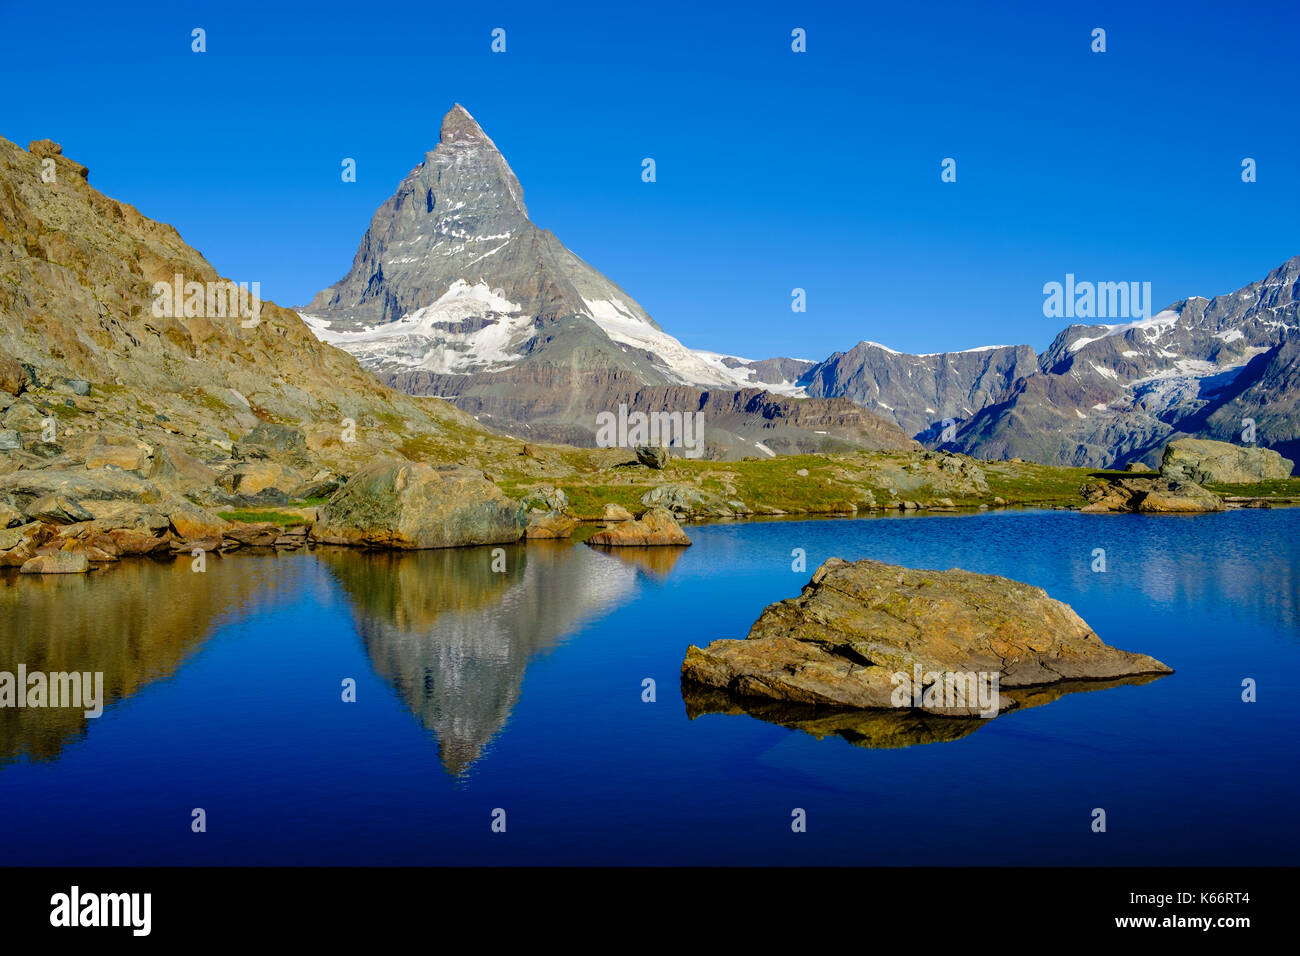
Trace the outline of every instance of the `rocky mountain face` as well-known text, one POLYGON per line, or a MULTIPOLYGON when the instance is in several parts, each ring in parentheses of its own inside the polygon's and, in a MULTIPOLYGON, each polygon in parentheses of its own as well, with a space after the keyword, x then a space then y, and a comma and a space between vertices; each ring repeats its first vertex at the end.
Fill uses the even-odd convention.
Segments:
POLYGON ((1297 395, 1296 332, 1300 327, 1300 255, 1240 291, 1207 299, 1196 297, 1178 302, 1148 319, 1113 325, 1072 325, 1060 333, 1038 360, 1038 366, 963 424, 954 440, 942 446, 986 458, 1021 458, 1064 465, 1124 465, 1133 461, 1155 466, 1166 443, 1182 437, 1200 437, 1262 445, 1294 456, 1300 425, 1294 414, 1297 395))
POLYGON ((553 234, 530 221, 520 185, 501 153, 464 108, 456 104, 444 117, 439 142, 376 212, 346 276, 318 294, 302 313, 322 340, 348 350, 386 382, 413 394, 440 396, 495 426, 522 436, 590 446, 596 442, 597 415, 627 404, 632 411, 704 412, 706 456, 736 458, 779 450, 811 451, 844 447, 901 449, 914 446, 907 436, 858 406, 812 402, 809 410, 794 411, 800 391, 795 382, 807 363, 783 359, 755 361, 690 350, 664 331, 626 292, 568 250, 553 234), (724 408, 725 415, 715 420, 707 413, 724 408))
POLYGON ((807 370, 798 380, 810 396, 845 396, 895 423, 907 433, 923 440, 941 435, 945 418, 961 422, 1006 392, 1017 379, 1036 370, 1037 356, 1030 346, 998 346, 955 352, 917 355, 900 353, 874 342, 862 342, 846 353, 838 352, 807 370))
POLYGON ((244 312, 219 307, 210 290, 226 285, 210 264, 172 228, 92 189, 86 168, 64 157, 56 143, 37 141, 28 152, 0 138, 0 518, 2 563, 20 564, 37 552, 73 545, 97 561, 121 553, 146 553, 192 537, 221 547, 226 524, 194 507, 286 504, 290 499, 328 496, 339 480, 385 456, 404 457, 403 451, 448 462, 517 454, 518 445, 482 429, 470 416, 437 399, 409 397, 381 385, 347 353, 320 342, 295 313, 265 301, 244 312), (159 288, 171 288, 179 275, 185 292, 176 308, 160 307, 159 288))
POLYGON ((1019 459, 1070 466, 1123 466, 1135 461, 1155 467, 1167 442, 1189 436, 1265 446, 1295 459, 1300 451, 1298 340, 1300 297, 1300 256, 1243 289, 1211 299, 1195 297, 1181 301, 1149 318, 1121 324, 1070 325, 1039 355, 1027 344, 923 355, 904 354, 868 341, 810 368, 795 381, 809 396, 845 396, 890 420, 927 447, 962 452, 983 459, 1019 459), (944 422, 950 418, 953 428, 945 435, 944 422))

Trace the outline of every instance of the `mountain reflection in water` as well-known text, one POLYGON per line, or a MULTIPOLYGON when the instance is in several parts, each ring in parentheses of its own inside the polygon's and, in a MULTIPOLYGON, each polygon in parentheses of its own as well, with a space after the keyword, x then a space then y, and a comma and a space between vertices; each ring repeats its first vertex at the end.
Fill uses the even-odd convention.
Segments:
POLYGON ((492 548, 478 548, 401 553, 319 550, 319 559, 331 570, 351 601, 355 626, 377 674, 387 680, 420 723, 437 738, 441 760, 447 772, 458 776, 467 772, 508 719, 517 701, 529 660, 555 646, 581 622, 632 596, 641 568, 632 556, 620 561, 565 542, 535 541, 526 546, 506 547, 505 571, 492 571, 492 548))

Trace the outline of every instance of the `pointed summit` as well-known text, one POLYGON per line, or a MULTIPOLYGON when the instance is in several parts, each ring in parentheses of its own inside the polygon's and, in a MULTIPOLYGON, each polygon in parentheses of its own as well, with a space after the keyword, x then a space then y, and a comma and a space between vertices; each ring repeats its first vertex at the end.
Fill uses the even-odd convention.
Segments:
POLYGON ((494 149, 495 145, 468 111, 457 102, 443 118, 440 135, 440 142, 442 146, 486 145, 494 149))
MULTIPOLYGON (((708 400, 734 431, 713 430, 710 437, 737 456, 782 447, 813 450, 835 440, 868 447, 904 448, 912 444, 900 430, 841 398, 788 408, 772 401, 745 372, 734 374, 722 355, 706 359, 664 331, 630 295, 529 220, 520 184, 503 156, 469 113, 457 103, 443 118, 440 141, 377 210, 345 277, 316 296, 303 315, 320 337, 358 356, 364 366, 403 390, 455 399, 461 407, 536 440, 594 444, 599 412, 624 405, 642 410, 699 412, 708 400)), ((472 759, 473 746, 463 751, 444 751, 450 766, 472 759)))

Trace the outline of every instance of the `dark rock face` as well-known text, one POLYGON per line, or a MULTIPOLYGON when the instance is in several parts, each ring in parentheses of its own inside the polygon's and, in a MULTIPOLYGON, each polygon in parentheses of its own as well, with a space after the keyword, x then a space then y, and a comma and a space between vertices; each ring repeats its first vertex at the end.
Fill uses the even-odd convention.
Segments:
POLYGON ((1276 347, 1251 360, 1204 418, 1203 437, 1240 443, 1247 422, 1253 422, 1257 441, 1295 461, 1300 461, 1300 336, 1292 330, 1276 347))
POLYGON ((1073 680, 1098 680, 1171 672, 1167 666, 1148 656, 1108 647, 1069 606, 1050 598, 1042 589, 1008 579, 955 569, 947 571, 916 570, 865 560, 852 563, 834 557, 821 565, 799 597, 768 606, 744 640, 718 640, 705 648, 689 647, 682 668, 682 682, 725 691, 737 697, 855 710, 917 708, 952 717, 990 716, 1015 705, 1014 699, 1000 697, 1000 688, 1024 688, 1073 680), (987 675, 979 690, 963 676, 987 675))
POLYGON ((637 460, 643 465, 656 470, 661 470, 667 466, 669 456, 666 448, 662 446, 637 446, 634 450, 637 460))
POLYGON ((811 396, 847 397, 900 426, 909 435, 918 436, 933 431, 936 441, 942 434, 945 418, 957 423, 970 419, 978 410, 998 399, 1021 377, 1037 370, 1037 357, 1030 345, 1004 346, 969 351, 919 355, 898 353, 872 342, 862 342, 846 353, 837 353, 808 371, 800 380, 811 396))

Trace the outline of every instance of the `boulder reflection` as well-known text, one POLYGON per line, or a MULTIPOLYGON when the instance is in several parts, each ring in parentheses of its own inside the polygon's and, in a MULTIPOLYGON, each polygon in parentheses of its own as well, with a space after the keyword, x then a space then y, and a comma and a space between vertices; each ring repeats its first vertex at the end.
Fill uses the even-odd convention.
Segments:
MULTIPOLYGON (((686 680, 681 687, 688 717, 693 720, 708 714, 743 714, 806 733, 820 740, 829 736, 839 737, 854 745, 871 749, 901 748, 921 744, 955 741, 975 732, 996 718, 949 717, 917 709, 863 710, 822 708, 734 695, 717 688, 705 687, 686 680)), ((1001 689, 1000 697, 1014 699, 1016 706, 1002 712, 1001 716, 1050 703, 1068 694, 1104 690, 1126 685, 1141 685, 1170 675, 1148 674, 1113 680, 1064 682, 1038 687, 1001 689)))

